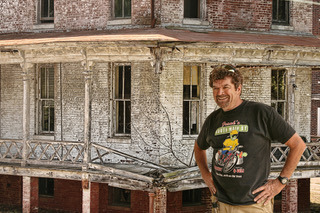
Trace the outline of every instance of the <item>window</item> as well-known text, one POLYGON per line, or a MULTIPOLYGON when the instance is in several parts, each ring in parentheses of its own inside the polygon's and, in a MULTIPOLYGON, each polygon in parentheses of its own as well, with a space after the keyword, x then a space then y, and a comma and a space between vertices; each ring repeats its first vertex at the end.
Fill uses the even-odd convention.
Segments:
POLYGON ((54 196, 54 179, 50 178, 39 178, 39 195, 46 196, 54 196))
POLYGON ((54 0, 40 0, 40 22, 43 23, 53 23, 54 21, 54 0))
POLYGON ((54 67, 40 67, 39 72, 39 80, 38 95, 39 93, 38 102, 38 106, 39 110, 38 114, 39 120, 39 130, 40 134, 54 133, 54 123, 55 125, 54 116, 54 67))
POLYGON ((200 18, 200 0, 184 0, 184 18, 200 18))
POLYGON ((199 133, 200 115, 200 66, 184 66, 183 77, 183 134, 186 135, 196 135, 199 133))
POLYGON ((272 20, 273 24, 284 25, 289 25, 289 1, 287 0, 273 0, 272 11, 272 20))
POLYGON ((130 207, 131 203, 131 191, 129 190, 113 187, 108 187, 108 190, 109 200, 111 204, 111 205, 118 206, 130 207))
POLYGON ((194 189, 192 190, 186 190, 182 192, 182 205, 184 206, 201 205, 201 189, 194 189))
POLYGON ((125 65, 115 66, 115 82, 114 95, 114 99, 115 123, 115 133, 117 134, 124 135, 128 134, 127 135, 131 133, 131 99, 130 101, 131 95, 131 66, 125 65))
POLYGON ((283 117, 285 118, 286 114, 286 104, 287 100, 286 91, 286 71, 284 70, 272 70, 272 76, 271 95, 271 106, 276 109, 279 114, 283 117))
POLYGON ((131 16, 131 0, 114 0, 114 14, 115 18, 130 18, 131 16))

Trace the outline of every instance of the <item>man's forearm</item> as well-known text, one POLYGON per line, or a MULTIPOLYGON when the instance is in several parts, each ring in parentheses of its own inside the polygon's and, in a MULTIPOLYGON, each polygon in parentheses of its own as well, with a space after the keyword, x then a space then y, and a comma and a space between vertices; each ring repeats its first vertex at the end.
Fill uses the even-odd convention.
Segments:
POLYGON ((201 174, 210 172, 208 166, 207 161, 206 150, 202 150, 198 145, 196 140, 194 148, 196 162, 198 166, 201 173, 201 174))
POLYGON ((306 147, 305 143, 303 141, 297 133, 293 136, 292 136, 286 144, 290 149, 290 151, 288 155, 284 166, 280 174, 281 176, 289 178, 291 177, 299 162, 304 151, 306 147))

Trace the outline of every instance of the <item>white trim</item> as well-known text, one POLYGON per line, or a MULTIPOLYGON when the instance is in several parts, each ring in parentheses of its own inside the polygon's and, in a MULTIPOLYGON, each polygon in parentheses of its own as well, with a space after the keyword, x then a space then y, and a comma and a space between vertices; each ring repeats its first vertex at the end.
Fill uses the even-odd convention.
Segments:
POLYGON ((39 30, 50 29, 54 29, 54 23, 49 23, 51 24, 39 24, 33 25, 33 30, 39 30))
POLYGON ((131 18, 129 19, 116 19, 108 21, 107 20, 107 25, 131 25, 132 23, 131 18))
POLYGON ((209 25, 209 22, 207 21, 203 21, 200 19, 194 19, 188 18, 184 18, 182 22, 183 24, 188 25, 209 25))

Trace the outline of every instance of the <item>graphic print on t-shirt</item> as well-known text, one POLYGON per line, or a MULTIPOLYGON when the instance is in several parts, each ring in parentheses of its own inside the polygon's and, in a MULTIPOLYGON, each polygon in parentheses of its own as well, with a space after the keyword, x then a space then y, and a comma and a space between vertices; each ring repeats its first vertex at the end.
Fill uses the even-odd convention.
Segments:
POLYGON ((245 168, 241 167, 244 161, 244 159, 248 154, 242 151, 243 146, 239 142, 239 137, 238 137, 241 132, 248 132, 248 125, 241 125, 239 121, 234 121, 229 123, 225 122, 222 123, 222 127, 218 128, 215 133, 215 136, 221 135, 225 135, 225 139, 223 142, 223 148, 217 151, 215 157, 215 162, 214 169, 217 175, 225 177, 241 178, 243 173, 245 172, 245 168))

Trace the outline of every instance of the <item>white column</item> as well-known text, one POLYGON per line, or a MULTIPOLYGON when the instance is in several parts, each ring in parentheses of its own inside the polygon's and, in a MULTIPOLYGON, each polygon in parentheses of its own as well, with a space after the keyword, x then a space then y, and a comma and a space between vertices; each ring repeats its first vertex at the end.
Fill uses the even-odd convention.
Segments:
POLYGON ((23 176, 23 186, 22 199, 22 203, 23 213, 29 213, 31 208, 31 179, 32 178, 23 176))
POLYGON ((30 136, 30 75, 29 71, 33 66, 33 64, 29 63, 22 63, 21 65, 23 73, 23 122, 23 149, 22 158, 23 156, 22 166, 25 166, 26 164, 27 159, 26 158, 28 153, 27 148, 27 144, 29 140, 30 136))

